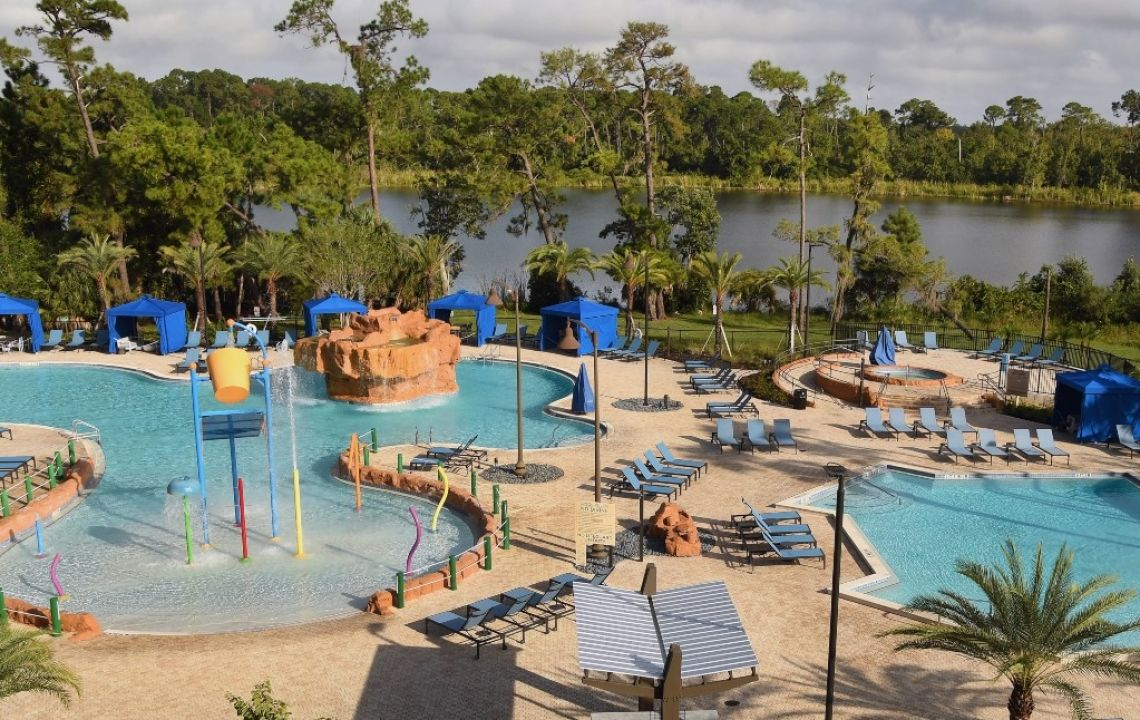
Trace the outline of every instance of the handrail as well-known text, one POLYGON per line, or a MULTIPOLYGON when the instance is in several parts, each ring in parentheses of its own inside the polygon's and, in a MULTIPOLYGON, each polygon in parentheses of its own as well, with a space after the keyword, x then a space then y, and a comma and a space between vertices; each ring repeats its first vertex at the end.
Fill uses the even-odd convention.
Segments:
POLYGON ((101 432, 98 427, 91 423, 82 419, 76 418, 72 424, 72 438, 77 439, 83 439, 92 438, 101 444, 101 432), (80 427, 90 428, 90 431, 82 433, 78 432, 80 427))

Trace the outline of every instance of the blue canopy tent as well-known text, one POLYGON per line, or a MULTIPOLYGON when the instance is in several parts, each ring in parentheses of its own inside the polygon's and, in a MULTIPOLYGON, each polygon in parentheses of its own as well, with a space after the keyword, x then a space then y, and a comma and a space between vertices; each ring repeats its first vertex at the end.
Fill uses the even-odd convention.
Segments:
POLYGON ((38 301, 14 297, 0 292, 0 315, 17 315, 26 317, 31 337, 32 352, 38 352, 44 340, 43 331, 39 310, 38 301))
POLYGON ((476 319, 475 346, 482 346, 494 333, 496 321, 496 307, 488 305, 483 295, 462 290, 454 293, 435 300, 428 304, 428 317, 442 320, 446 322, 450 320, 452 312, 458 310, 474 311, 476 319))
POLYGON ((593 391, 591 387, 585 364, 586 363, 582 363, 573 387, 571 411, 577 414, 583 414, 595 411, 595 400, 593 391))
POLYGON ((569 320, 575 320, 579 344, 578 356, 592 354, 593 348, 589 338, 589 332, 579 323, 584 323, 597 333, 599 350, 614 347, 617 336, 617 323, 618 309, 579 297, 569 301, 545 307, 540 310, 541 320, 541 330, 539 334, 539 349, 557 348, 569 320))
POLYGON ((1140 433, 1140 381, 1116 371, 1105 365, 1093 370, 1061 373, 1057 374, 1054 406, 1053 425, 1071 431, 1078 442, 1107 442, 1117 439, 1116 424, 1132 426, 1134 435, 1140 433))
POLYGON ((362 303, 342 297, 335 293, 331 293, 326 297, 304 301, 303 308, 306 335, 310 337, 317 334, 317 316, 324 314, 358 313, 363 314, 367 312, 367 307, 362 303))
POLYGON ((183 303, 158 299, 145 294, 135 300, 112 308, 106 312, 108 331, 108 351, 114 353, 117 348, 117 342, 120 338, 136 335, 138 318, 154 319, 159 335, 159 354, 166 354, 179 351, 186 345, 188 334, 186 322, 186 308, 183 303))
POLYGON ((895 365, 896 357, 895 346, 890 333, 886 327, 882 326, 879 331, 877 339, 870 356, 870 363, 874 365, 884 365, 886 366, 895 365))

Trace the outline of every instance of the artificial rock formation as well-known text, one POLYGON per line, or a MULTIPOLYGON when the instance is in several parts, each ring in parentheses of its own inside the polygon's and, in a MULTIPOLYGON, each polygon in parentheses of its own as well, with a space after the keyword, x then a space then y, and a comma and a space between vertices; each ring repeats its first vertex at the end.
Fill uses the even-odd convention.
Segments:
POLYGON ((696 526, 690 514, 674 503, 669 502, 661 505, 652 518, 647 532, 651 536, 663 539, 667 555, 680 557, 700 556, 701 552, 701 543, 696 526))
POLYGON ((449 323, 426 317, 422 311, 400 312, 396 307, 370 311, 365 315, 351 315, 350 327, 319 336, 298 341, 293 352, 296 365, 325 375, 328 394, 333 399, 364 403, 387 403, 404 401, 425 395, 454 392, 458 390, 455 368, 460 356, 458 337, 452 334, 449 323))

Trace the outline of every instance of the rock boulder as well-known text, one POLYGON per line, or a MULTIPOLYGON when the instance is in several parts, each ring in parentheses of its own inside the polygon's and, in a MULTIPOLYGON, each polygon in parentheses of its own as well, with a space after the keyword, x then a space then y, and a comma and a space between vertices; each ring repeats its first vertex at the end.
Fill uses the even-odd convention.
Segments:
POLYGON ((695 523, 689 513, 676 504, 669 502, 661 505, 653 516, 647 531, 649 535, 663 539, 667 554, 679 557, 699 556, 701 552, 701 544, 695 523))

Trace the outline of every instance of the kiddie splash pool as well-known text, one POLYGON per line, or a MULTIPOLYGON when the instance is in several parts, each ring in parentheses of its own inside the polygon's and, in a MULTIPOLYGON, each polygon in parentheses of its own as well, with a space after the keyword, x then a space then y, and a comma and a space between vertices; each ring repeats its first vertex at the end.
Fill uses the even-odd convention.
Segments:
MULTIPOLYGON (((107 467, 102 482, 90 496, 44 530, 47 558, 35 558, 35 541, 0 546, 0 585, 7 594, 43 605, 53 593, 49 572, 52 555, 62 553, 58 577, 70 597, 61 609, 92 612, 109 632, 191 633, 257 629, 336 617, 361 609, 371 592, 394 584, 394 573, 402 568, 416 532, 408 508, 413 506, 427 525, 435 508, 429 501, 388 490, 367 490, 362 513, 354 512, 352 489, 329 475, 350 434, 377 427, 381 444, 412 442, 418 429, 421 441, 458 442, 477 434, 476 445, 511 448, 515 433, 514 366, 507 363, 461 362, 457 368, 461 392, 380 408, 328 401, 320 377, 297 368, 274 371, 274 410, 278 505, 282 519, 282 538, 270 541, 265 439, 237 440, 238 465, 245 480, 252 562, 243 566, 238 529, 234 527, 227 442, 206 443, 212 550, 196 549, 194 565, 186 565, 180 504, 165 491, 172 478, 196 475, 188 385, 121 370, 75 365, 0 366, 4 420, 69 428, 77 417, 99 426, 107 467), (306 558, 295 559, 292 528, 288 388, 293 385, 298 467, 301 471, 306 558)), ((560 373, 524 366, 525 443, 529 448, 562 444, 588 436, 590 425, 545 414, 545 405, 570 393, 572 380, 560 373)), ((414 561, 419 568, 472 546, 478 541, 464 517, 444 509, 435 533, 427 529, 414 561)))

